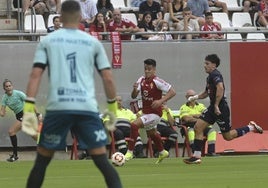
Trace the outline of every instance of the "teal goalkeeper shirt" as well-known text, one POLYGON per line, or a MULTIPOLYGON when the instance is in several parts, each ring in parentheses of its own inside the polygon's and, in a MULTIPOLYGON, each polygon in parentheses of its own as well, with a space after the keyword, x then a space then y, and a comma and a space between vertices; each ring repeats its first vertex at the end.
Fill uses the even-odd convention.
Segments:
POLYGON ((10 96, 6 94, 3 95, 2 100, 2 106, 6 106, 10 108, 15 114, 17 114, 23 110, 24 103, 26 96, 22 91, 14 90, 13 90, 11 95, 10 96))
POLYGON ((58 110, 81 111, 85 111, 98 112, 98 108, 95 92, 95 87, 94 72, 95 68, 99 71, 103 69, 110 68, 110 64, 105 51, 101 43, 96 39, 88 34, 77 29, 69 29, 63 28, 49 34, 39 43, 34 56, 34 63, 41 63, 48 66, 49 82, 49 86, 47 102, 47 110, 58 110))

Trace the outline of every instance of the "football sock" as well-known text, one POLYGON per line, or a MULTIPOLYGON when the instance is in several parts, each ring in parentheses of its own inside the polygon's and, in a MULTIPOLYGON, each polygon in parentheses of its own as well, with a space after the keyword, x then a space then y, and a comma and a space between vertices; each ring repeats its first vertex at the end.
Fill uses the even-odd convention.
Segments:
POLYGON ((243 136, 244 135, 250 131, 250 130, 249 126, 246 126, 238 128, 234 129, 237 131, 237 137, 243 136))
POLYGON ((160 152, 164 150, 164 149, 161 138, 159 134, 156 133, 150 136, 150 137, 153 141, 156 146, 158 151, 160 152))
POLYGON ((194 152, 193 156, 200 158, 201 157, 201 153, 204 141, 202 140, 195 139, 194 142, 194 152))
POLYGON ((106 154, 103 154, 99 155, 92 155, 92 158, 95 164, 96 165, 103 175, 105 179, 107 187, 112 188, 122 188, 122 185, 118 174, 114 167, 111 164, 108 160, 106 154))
POLYGON ((135 146, 136 141, 139 134, 137 125, 133 123, 131 125, 130 138, 133 140, 129 141, 128 150, 133 151, 135 146))
POLYGON ((31 171, 27 181, 27 188, 40 188, 43 182, 45 175, 46 169, 50 162, 52 158, 51 157, 47 157, 43 156, 38 153, 37 154, 37 155, 34 166, 31 171))
POLYGON ((15 135, 11 136, 10 137, 11 143, 13 147, 13 154, 17 156, 17 136, 15 135))

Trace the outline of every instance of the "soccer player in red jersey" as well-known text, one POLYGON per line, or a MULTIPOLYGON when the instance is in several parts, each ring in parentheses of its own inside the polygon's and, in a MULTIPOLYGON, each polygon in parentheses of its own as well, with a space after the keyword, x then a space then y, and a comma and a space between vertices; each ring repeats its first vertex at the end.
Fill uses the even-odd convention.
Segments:
POLYGON ((131 95, 133 99, 137 97, 140 92, 142 99, 142 115, 134 121, 132 122, 131 127, 131 131, 130 136, 132 139, 132 141, 129 141, 128 150, 125 156, 127 161, 133 158, 133 151, 138 134, 138 129, 143 128, 145 129, 148 137, 152 139, 157 148, 159 152, 159 157, 155 164, 160 163, 163 159, 168 157, 169 155, 168 151, 164 150, 160 135, 157 132, 156 128, 161 119, 162 113, 162 104, 172 98, 176 94, 174 89, 170 84, 156 76, 156 61, 153 59, 146 59, 144 62, 144 71, 145 75, 140 77, 134 85, 131 95), (164 92, 166 96, 162 97, 164 92))

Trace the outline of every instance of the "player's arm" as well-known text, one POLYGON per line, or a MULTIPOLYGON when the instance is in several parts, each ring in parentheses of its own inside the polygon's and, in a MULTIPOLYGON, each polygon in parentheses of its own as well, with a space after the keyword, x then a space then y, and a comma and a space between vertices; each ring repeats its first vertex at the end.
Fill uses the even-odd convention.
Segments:
POLYGON ((166 94, 166 95, 161 98, 162 104, 170 99, 176 95, 176 93, 173 87, 171 87, 166 94))
POLYGON ((137 83, 134 83, 132 92, 131 93, 131 98, 134 99, 138 96, 139 93, 138 86, 139 83, 135 82, 137 83))
POLYGON ((34 99, 36 97, 39 87, 44 69, 39 67, 34 66, 32 69, 32 71, 30 75, 30 78, 28 83, 26 92, 27 98, 32 98, 34 99))
POLYGON ((219 104, 224 94, 224 89, 223 82, 219 82, 216 86, 217 90, 216 88, 215 104, 213 105, 218 106, 219 106, 219 104))

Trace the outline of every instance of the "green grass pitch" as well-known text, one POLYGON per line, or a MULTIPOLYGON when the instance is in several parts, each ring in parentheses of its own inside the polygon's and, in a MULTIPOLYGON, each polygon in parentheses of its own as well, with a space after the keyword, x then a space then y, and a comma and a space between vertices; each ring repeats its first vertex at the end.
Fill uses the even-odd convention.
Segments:
MULTIPOLYGON (((212 188, 266 188, 268 185, 268 155, 244 155, 240 156, 223 156, 211 158, 205 156, 202 160, 202 164, 198 165, 187 165, 182 162, 182 158, 170 158, 166 159, 159 165, 154 165, 155 159, 134 159, 128 162, 122 167, 116 167, 125 188, 212 188)), ((92 160, 53 160, 48 168, 43 188, 84 188, 88 187, 97 188, 104 188, 105 186, 103 178, 99 171, 95 167, 92 160)), ((25 187, 26 180, 34 161, 19 161, 11 163, 1 161, 0 164, 0 182, 1 188, 21 188, 25 187)))

